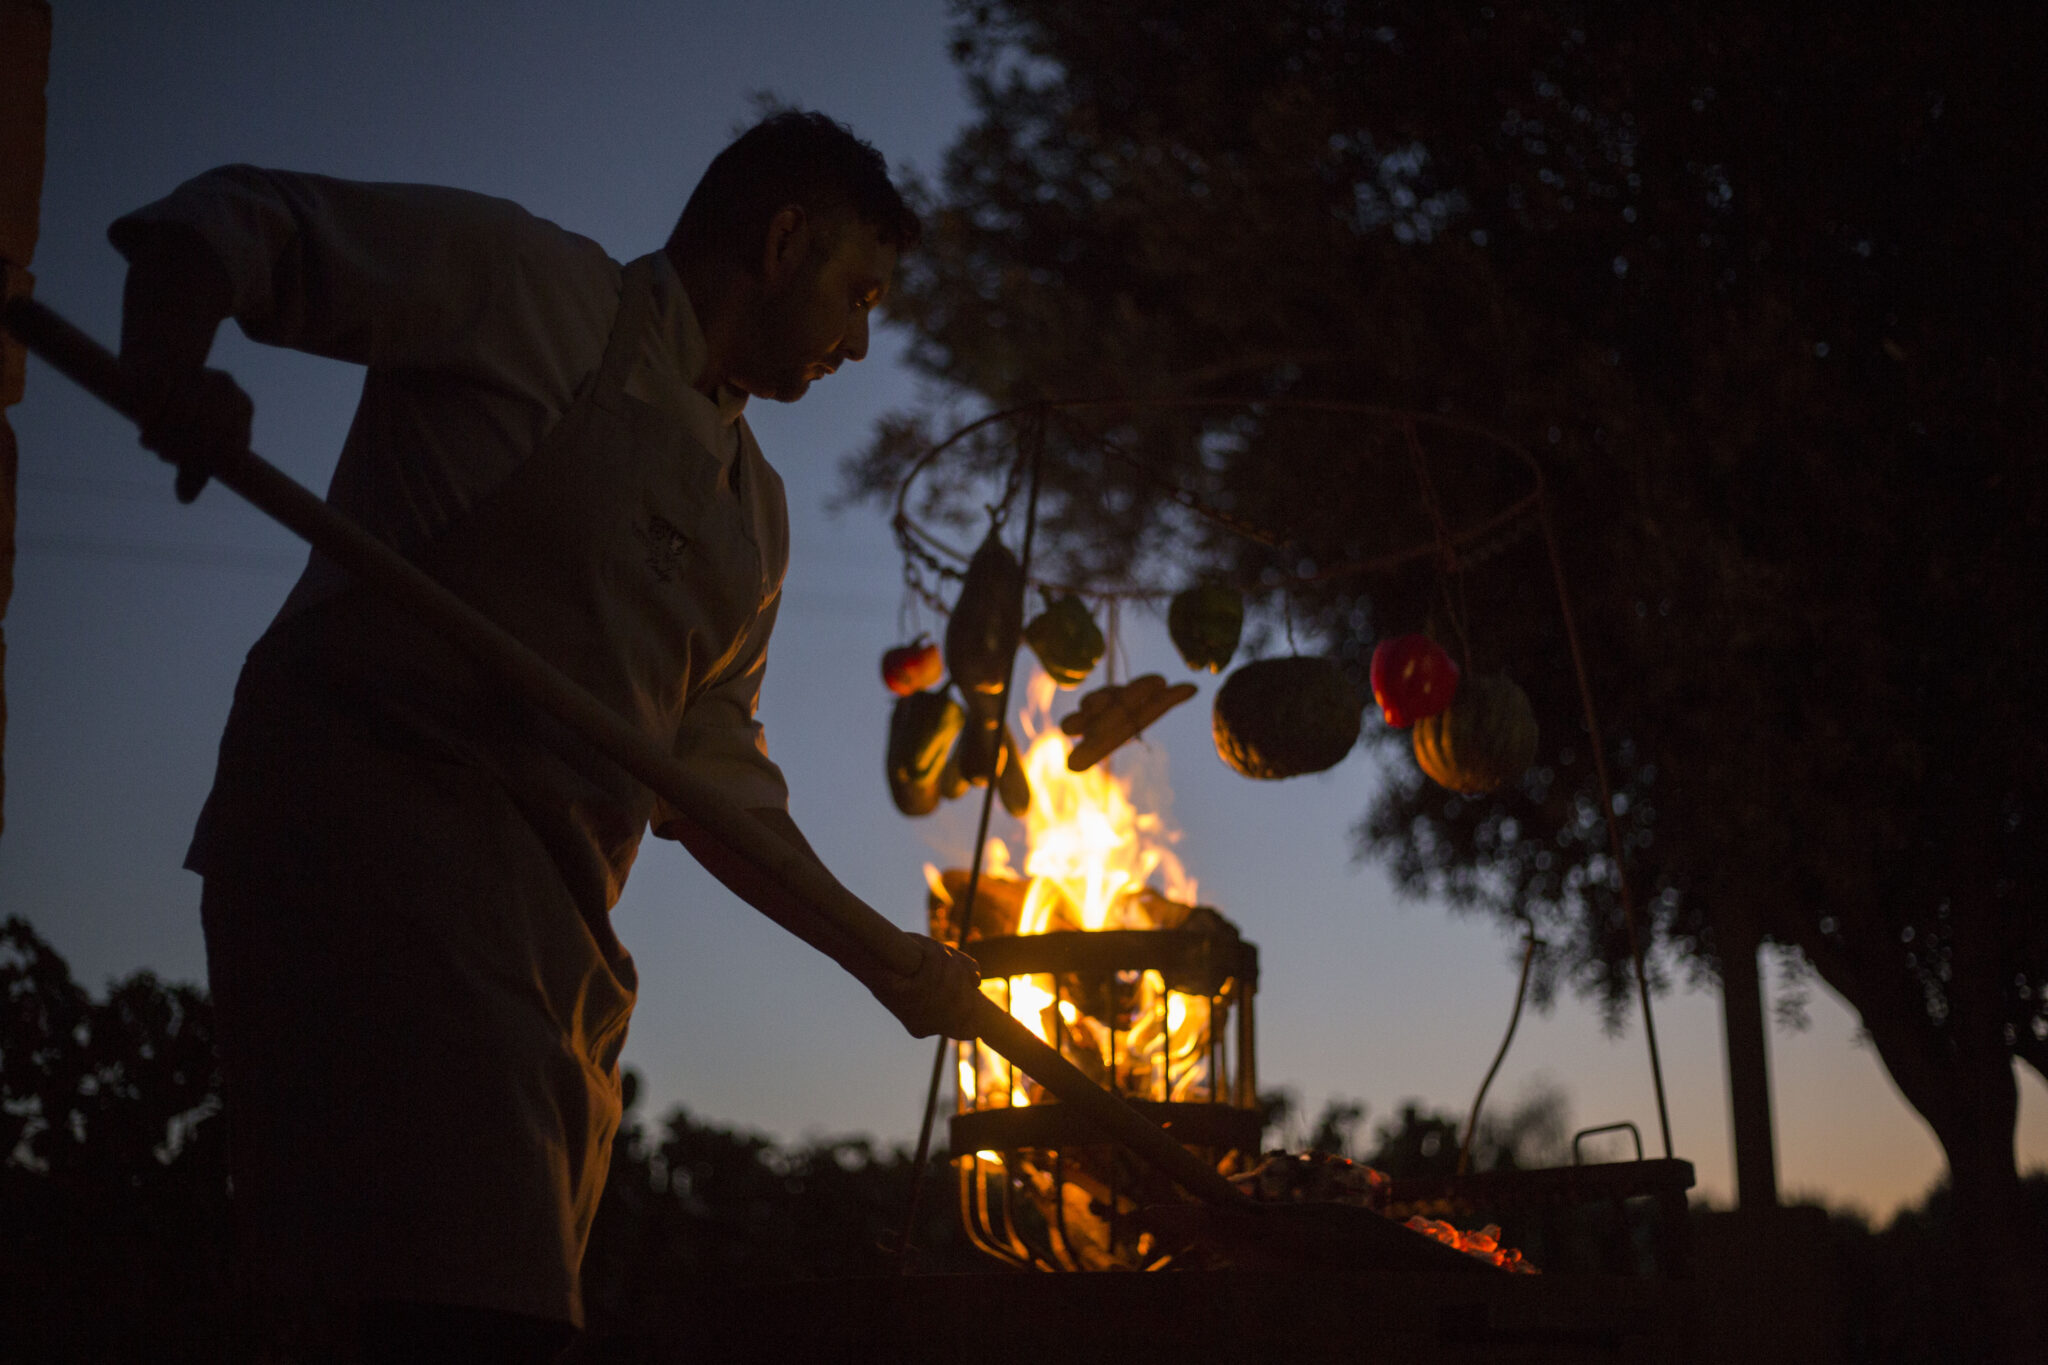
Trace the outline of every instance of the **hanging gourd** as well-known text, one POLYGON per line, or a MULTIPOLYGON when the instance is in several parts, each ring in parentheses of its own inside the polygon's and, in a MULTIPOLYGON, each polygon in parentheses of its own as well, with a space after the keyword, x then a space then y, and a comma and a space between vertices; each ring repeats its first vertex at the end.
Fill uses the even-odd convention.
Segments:
POLYGON ((1003 754, 996 779, 998 797, 1007 812, 1013 817, 1022 818, 1031 806, 1031 790, 1024 764, 1018 753, 1010 728, 1006 724, 1003 728, 1003 754))
POLYGON ((935 809, 939 800, 942 773, 948 753, 962 729, 965 715, 960 705, 943 692, 918 691, 899 698, 892 712, 886 755, 887 778, 892 798, 902 814, 919 817, 935 809))
POLYGON ((1021 568, 993 526, 970 562, 946 627, 944 657, 954 683, 965 692, 1000 693, 1008 681, 1022 627, 1024 582, 1021 568))
POLYGON ((1258 779, 1278 779, 1325 770, 1342 761, 1359 738, 1363 700, 1338 663, 1324 658, 1292 656, 1248 662, 1226 678, 1216 695, 1212 714, 1214 742, 1225 763, 1246 776, 1258 779))
POLYGON ((1374 696, 1388 725, 1402 729, 1441 712, 1452 703, 1459 681, 1459 669, 1448 653, 1426 634, 1410 633, 1383 640, 1374 648, 1369 675, 1374 696))
POLYGON ((1532 705, 1522 689, 1502 675, 1466 677, 1460 685, 1455 700, 1441 714, 1419 721, 1412 732, 1415 756, 1424 773, 1444 787, 1467 795, 1492 791, 1519 777, 1534 760, 1538 745, 1538 728, 1532 705))
POLYGON ((962 778, 976 786, 985 786, 995 776, 1002 759, 1001 739, 1003 724, 1000 697, 994 694, 969 692, 965 694, 966 708, 965 720, 954 749, 953 762, 962 778))
POLYGON ((1045 594, 1046 607, 1024 627, 1023 636, 1047 673, 1061 688, 1072 688, 1084 681, 1103 657, 1106 646, 1103 634, 1078 595, 1070 593, 1055 601, 1049 592, 1045 594))
POLYGON ((1187 667, 1193 671, 1220 672, 1234 655, 1242 632, 1244 609, 1242 597, 1233 587, 1207 582, 1179 592, 1169 603, 1168 620, 1169 635, 1187 667))
POLYGON ((988 693, 968 693, 963 727, 959 730, 952 756, 943 767, 940 779, 942 789, 954 784, 984 786, 995 781, 998 795, 1011 815, 1021 815, 1029 806, 1029 786, 1012 737, 1002 714, 1000 696, 988 693))
POLYGON ((881 670, 884 683, 893 694, 904 696, 930 687, 943 677, 944 666, 938 646, 922 634, 910 643, 889 649, 882 655, 881 670))

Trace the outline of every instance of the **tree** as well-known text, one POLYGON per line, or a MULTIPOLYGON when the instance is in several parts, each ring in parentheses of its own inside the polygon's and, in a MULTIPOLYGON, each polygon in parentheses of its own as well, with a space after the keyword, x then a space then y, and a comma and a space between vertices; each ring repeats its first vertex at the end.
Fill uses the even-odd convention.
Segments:
POLYGON ((23 1360, 221 1360, 229 1309, 227 1175, 209 1000, 197 987, 164 984, 145 971, 112 984, 101 1001, 74 983, 66 963, 19 917, 0 922, 0 1227, 1 1339, 23 1360))
MULTIPOLYGON (((2044 1270, 2016 1224, 2014 1058, 2048 1071, 2047 730, 2033 692, 2048 666, 2043 443, 2047 347, 2035 167, 2047 127, 2025 53, 2040 50, 2040 16, 2018 9, 1961 21, 1925 2, 1811 13, 1784 6, 1349 3, 1014 0, 960 6, 955 48, 978 112, 927 195, 932 235, 909 265, 894 308, 942 402, 889 420, 848 472, 855 495, 890 492, 953 404, 1100 396, 1128 404, 1052 420, 1038 545, 1049 573, 1097 589, 1221 569, 1290 613, 1292 628, 1358 669, 1376 636, 1429 625, 1529 691, 1546 737, 1537 766, 1509 791, 1465 799, 1397 774, 1358 830, 1406 888, 1540 926, 1537 1000, 1563 985, 1598 995, 1618 1024, 1630 987, 1619 888, 1566 639, 1539 537, 1507 535, 1378 575, 1319 580, 1314 569, 1432 540, 1434 524, 1400 429, 1270 406, 1271 399, 1359 399, 1480 424, 1539 453, 1612 772, 1628 880, 1673 968, 1712 975, 1724 916, 1748 912, 1855 1006, 1893 1078, 1942 1141, 1985 1323, 2015 1353, 2044 1270), (1152 403, 1224 395, 1269 403, 1188 411, 1152 403)), ((1520 468, 1424 427, 1434 507, 1451 528, 1477 523, 1528 486, 1520 468)), ((969 520, 976 476, 1008 458, 988 441, 928 484, 921 515, 969 520)))
MULTIPOLYGON (((1376 1123, 1369 1149, 1357 1140, 1369 1108, 1362 1100, 1329 1097, 1305 1134, 1296 1130, 1298 1103, 1291 1091, 1281 1090, 1260 1096, 1270 1136, 1265 1145, 1356 1159, 1393 1177, 1457 1174, 1465 1122, 1452 1114, 1424 1109, 1415 1099, 1402 1100, 1397 1117, 1376 1123)), ((1563 1164, 1570 1156, 1567 1134, 1568 1099, 1561 1089, 1544 1082, 1535 1086, 1508 1113, 1483 1115, 1474 1137, 1469 1169, 1481 1171, 1543 1168, 1563 1164)))

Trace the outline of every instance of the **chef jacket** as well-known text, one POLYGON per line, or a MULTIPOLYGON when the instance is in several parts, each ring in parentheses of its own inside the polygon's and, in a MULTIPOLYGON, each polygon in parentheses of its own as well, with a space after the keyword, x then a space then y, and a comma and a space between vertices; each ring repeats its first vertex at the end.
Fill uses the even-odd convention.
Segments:
MULTIPOLYGON (((617 1065, 637 978, 608 921, 645 827, 667 817, 656 797, 577 737, 511 695, 437 633, 315 557, 246 663, 188 865, 209 879, 209 966, 221 1012, 247 1258, 260 1280, 333 1297, 396 1296, 581 1320, 578 1267, 619 1115, 617 1065)), ((234 167, 207 174, 113 226, 114 243, 132 255, 153 231, 196 231, 228 270, 236 318, 251 337, 367 365, 364 392, 328 497, 590 690, 743 807, 783 806, 787 792, 753 716, 788 552, 785 498, 728 390, 713 402, 694 390, 705 347, 681 281, 660 252, 619 267, 594 245, 503 201, 434 187, 373 185, 234 167)))
MULTIPOLYGON (((231 165, 198 177, 113 224, 109 237, 128 256, 165 229, 196 232, 223 264, 233 287, 233 317, 252 339, 368 366, 363 393, 327 494, 330 503, 389 544, 414 555, 478 505, 532 453, 595 372, 616 316, 622 268, 597 245, 501 199, 437 186, 357 182, 231 165)), ((673 748, 677 760, 748 808, 787 808, 787 788, 754 717, 788 549, 784 491, 743 418, 746 395, 724 386, 713 401, 695 390, 706 348, 687 295, 664 254, 651 259, 654 316, 622 382, 625 395, 659 409, 716 460, 716 484, 738 500, 747 537, 763 556, 761 618, 743 650, 706 688, 697 678, 673 748)), ((315 552, 279 615, 279 623, 339 593, 345 573, 315 552)), ((203 830, 191 866, 204 874, 213 862, 203 830)))

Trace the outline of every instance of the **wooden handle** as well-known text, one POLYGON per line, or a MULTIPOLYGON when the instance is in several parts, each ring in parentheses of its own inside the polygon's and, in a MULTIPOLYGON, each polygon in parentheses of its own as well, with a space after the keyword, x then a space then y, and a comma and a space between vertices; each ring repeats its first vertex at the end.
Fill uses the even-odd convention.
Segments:
MULTIPOLYGON (((206 472, 299 535, 346 570, 432 623, 522 695, 586 738, 619 765, 851 938, 881 966, 901 976, 915 972, 923 957, 908 935, 737 806, 536 653, 379 540, 257 455, 247 450, 216 453, 206 472)), ((1110 1092, 1102 1089, 984 996, 974 1019, 982 1041, 1197 1197, 1209 1202, 1243 1203, 1245 1198, 1234 1186, 1110 1092)), ((7 301, 4 322, 30 351, 132 419, 116 357, 48 308, 24 297, 7 301)))

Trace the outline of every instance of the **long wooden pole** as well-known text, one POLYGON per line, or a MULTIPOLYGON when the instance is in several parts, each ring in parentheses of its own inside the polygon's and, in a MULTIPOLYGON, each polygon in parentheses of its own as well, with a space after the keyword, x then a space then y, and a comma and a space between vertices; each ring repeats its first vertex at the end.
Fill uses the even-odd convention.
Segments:
MULTIPOLYGON (((527 700, 549 712, 855 942, 879 964, 900 975, 915 971, 923 959, 908 935, 706 782, 683 769, 670 755, 536 653, 382 542, 253 452, 244 450, 213 454, 205 472, 299 535, 354 576, 433 623, 527 700)), ((1210 1204, 1248 1205, 1244 1193, 1113 1094, 1103 1089, 985 996, 977 995, 973 1021, 978 1037, 1111 1137, 1173 1179, 1188 1193, 1210 1204)), ((51 310, 27 298, 7 301, 4 324, 31 352, 122 413, 134 418, 114 355, 51 310)))

